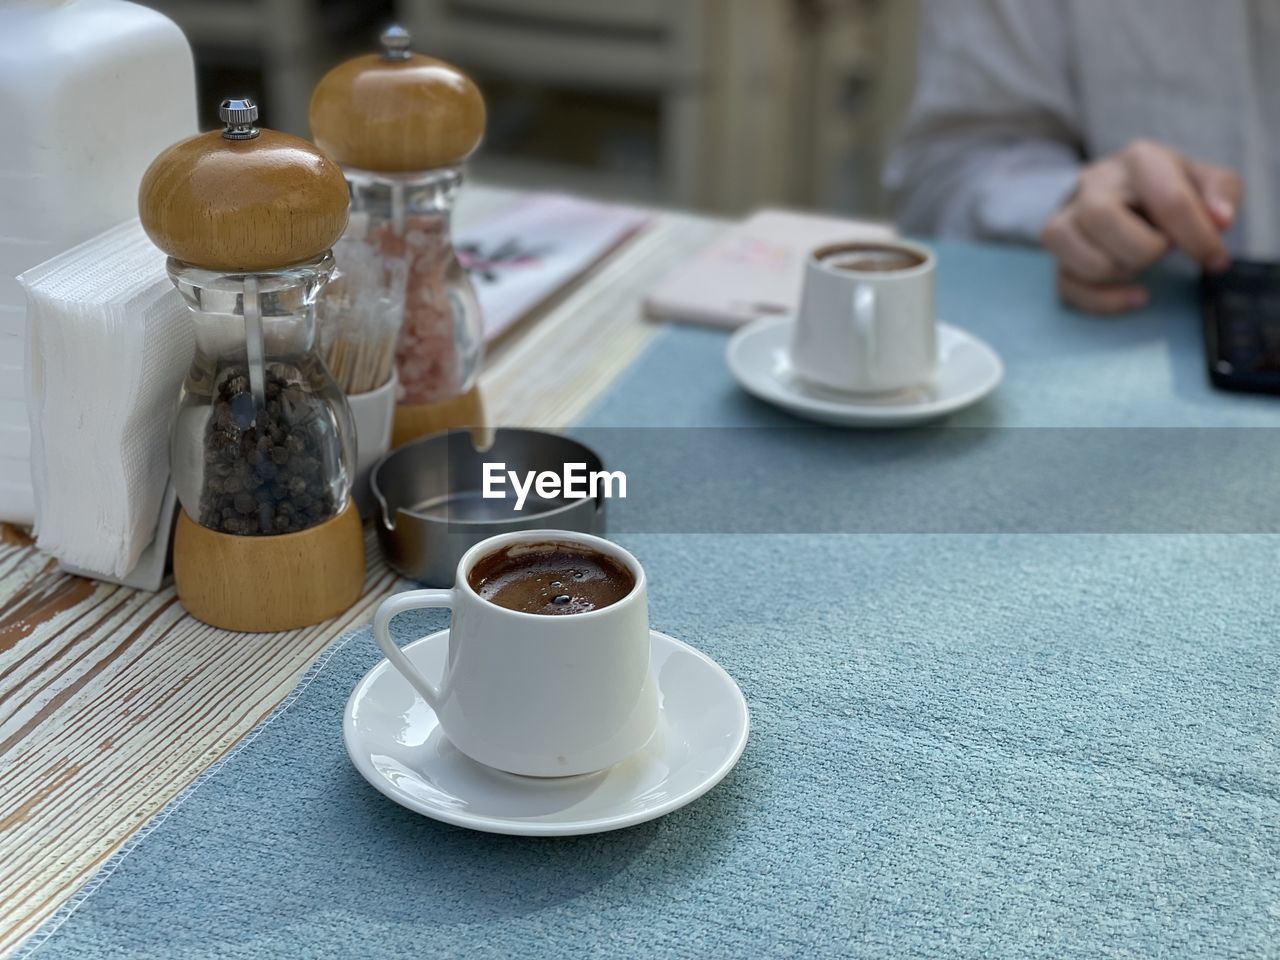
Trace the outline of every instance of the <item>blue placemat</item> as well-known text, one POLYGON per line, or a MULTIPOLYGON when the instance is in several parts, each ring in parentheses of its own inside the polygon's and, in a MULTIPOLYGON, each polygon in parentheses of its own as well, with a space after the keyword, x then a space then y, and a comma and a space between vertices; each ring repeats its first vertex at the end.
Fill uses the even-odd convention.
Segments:
MULTIPOLYGON (((941 320, 976 333, 997 349, 1005 363, 1005 382, 992 397, 946 421, 955 426, 1058 427, 1139 427, 1280 426, 1280 401, 1268 396, 1224 393, 1211 388, 1206 377, 1195 278, 1178 273, 1157 273, 1150 278, 1153 298, 1150 308, 1124 317, 1094 317, 1063 309, 1055 300, 1052 262, 1042 254, 1018 248, 991 248, 939 243, 938 303, 941 320)), ((723 364, 726 336, 716 329, 674 328, 649 356, 630 368, 589 420, 596 425, 725 426, 795 425, 801 422, 741 392, 723 364)))
MULTIPOLYGON (((1043 957, 1272 956, 1280 939, 1280 767, 1275 583, 1280 540, 1259 536, 822 536, 636 535, 622 538, 650 571, 654 625, 714 655, 741 683, 753 713, 753 735, 739 767, 710 795, 665 819, 618 833, 573 839, 527 840, 470 833, 414 816, 378 795, 350 769, 340 739, 340 714, 349 689, 379 657, 366 631, 348 637, 306 679, 296 698, 105 868, 74 906, 44 929, 36 957, 665 956, 1043 957)), ((1048 264, 1033 254, 944 247, 940 297, 947 320, 979 331, 1004 354, 1010 374, 998 397, 964 415, 977 423, 1043 424, 1269 425, 1280 408, 1263 399, 1217 395, 1204 386, 1194 308, 1186 282, 1164 279, 1154 308, 1129 320, 1095 321, 1060 312, 1050 300, 1048 264)), ((665 331, 588 420, 598 424, 771 424, 783 416, 738 394, 722 368, 723 334, 678 328, 665 331)), ((444 620, 430 613, 396 621, 404 639, 440 627, 444 620)))

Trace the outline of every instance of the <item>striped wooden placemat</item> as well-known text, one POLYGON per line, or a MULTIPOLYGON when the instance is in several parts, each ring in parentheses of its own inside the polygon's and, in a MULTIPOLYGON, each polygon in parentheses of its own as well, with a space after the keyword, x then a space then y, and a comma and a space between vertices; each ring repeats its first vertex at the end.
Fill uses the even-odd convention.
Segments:
MULTIPOLYGON (((213 629, 185 615, 171 587, 149 594, 59 572, 56 562, 20 539, 0 543, 0 955, 8 954, 87 880, 104 860, 277 706, 320 652, 341 634, 366 622, 377 603, 397 587, 397 578, 382 562, 372 531, 366 531, 369 562, 363 597, 347 614, 314 628, 274 634, 237 634, 213 629)), ((611 382, 656 331, 641 315, 641 295, 666 271, 708 242, 720 228, 714 221, 663 212, 644 231, 510 332, 492 350, 481 382, 493 424, 553 428, 572 422, 611 382)), ((515 196, 512 192, 472 187, 459 218, 484 216, 515 196)))

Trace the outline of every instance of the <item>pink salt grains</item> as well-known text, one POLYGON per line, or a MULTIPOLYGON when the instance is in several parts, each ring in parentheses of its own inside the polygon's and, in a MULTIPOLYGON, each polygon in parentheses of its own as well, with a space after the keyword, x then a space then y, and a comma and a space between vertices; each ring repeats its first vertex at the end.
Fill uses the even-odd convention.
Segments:
POLYGON ((445 276, 453 258, 452 246, 446 241, 445 224, 440 216, 407 217, 402 236, 396 234, 392 224, 382 224, 377 231, 376 241, 384 254, 403 258, 409 264, 403 325, 397 350, 397 363, 402 403, 425 404, 440 402, 456 395, 460 387, 454 323, 445 276))

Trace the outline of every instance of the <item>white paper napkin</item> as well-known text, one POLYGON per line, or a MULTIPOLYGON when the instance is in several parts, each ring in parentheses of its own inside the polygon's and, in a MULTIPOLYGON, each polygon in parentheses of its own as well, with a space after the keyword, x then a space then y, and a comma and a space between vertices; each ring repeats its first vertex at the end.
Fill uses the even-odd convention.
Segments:
POLYGON ((26 397, 31 437, 31 471, 35 502, 35 530, 38 546, 70 566, 112 579, 125 579, 154 537, 169 474, 168 437, 181 383, 195 350, 191 315, 165 272, 165 258, 134 219, 31 269, 19 277, 28 295, 26 397))

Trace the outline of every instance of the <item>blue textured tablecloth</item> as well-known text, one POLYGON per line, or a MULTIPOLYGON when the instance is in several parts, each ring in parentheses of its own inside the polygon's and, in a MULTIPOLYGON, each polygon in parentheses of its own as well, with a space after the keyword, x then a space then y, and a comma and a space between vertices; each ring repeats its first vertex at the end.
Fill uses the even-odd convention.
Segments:
MULTIPOLYGON (((753 734, 740 765, 712 794, 662 820, 609 835, 535 841, 477 834, 427 821, 378 796, 347 763, 339 725, 346 693, 379 656, 366 631, 347 638, 311 673, 296 698, 166 812, 33 941, 39 958, 208 957, 1054 957, 1276 956, 1280 950, 1280 647, 1276 619, 1280 540, 1266 536, 1038 535, 643 535, 622 538, 650 571, 653 625, 711 653, 739 680, 753 711, 753 734)), ((1009 375, 998 395, 952 422, 1021 425, 1274 425, 1278 401, 1217 393, 1206 386, 1191 283, 1166 278, 1153 307, 1137 317, 1103 320, 1066 313, 1052 303, 1049 264, 1036 254, 943 246, 939 295, 945 320, 979 332, 1003 354, 1009 375)), ((722 364, 724 334, 678 327, 663 332, 588 420, 598 424, 783 424, 791 421, 737 391, 722 364)), ((443 625, 437 614, 397 620, 403 639, 443 625)))

